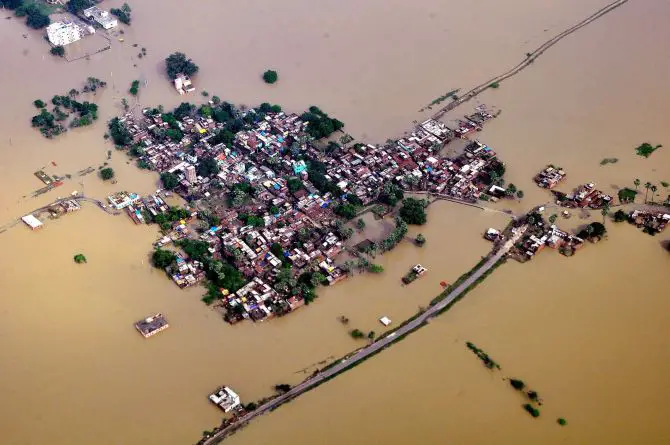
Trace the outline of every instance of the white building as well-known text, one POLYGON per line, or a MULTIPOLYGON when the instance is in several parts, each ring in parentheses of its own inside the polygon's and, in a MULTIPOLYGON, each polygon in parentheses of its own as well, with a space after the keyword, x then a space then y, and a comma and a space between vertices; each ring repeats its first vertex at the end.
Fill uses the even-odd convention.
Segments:
POLYGON ((46 28, 49 41, 56 46, 64 46, 77 41, 81 39, 83 35, 82 29, 75 23, 68 21, 56 22, 51 24, 46 28))
POLYGON ((175 88, 181 96, 187 92, 191 92, 195 90, 189 77, 181 73, 176 76, 174 80, 174 84, 175 88))
POLYGON ((224 410, 224 412, 228 412, 240 405, 240 398, 234 391, 227 387, 222 387, 215 393, 210 395, 209 398, 212 402, 224 410))
POLYGON ((109 12, 101 9, 96 6, 92 7, 84 10, 83 13, 86 18, 92 19, 102 26, 105 29, 110 29, 118 26, 118 20, 112 16, 111 16, 109 12))
POLYGON ((25 216, 21 218, 23 222, 27 225, 33 230, 35 230, 41 228, 43 224, 34 215, 30 214, 25 216))

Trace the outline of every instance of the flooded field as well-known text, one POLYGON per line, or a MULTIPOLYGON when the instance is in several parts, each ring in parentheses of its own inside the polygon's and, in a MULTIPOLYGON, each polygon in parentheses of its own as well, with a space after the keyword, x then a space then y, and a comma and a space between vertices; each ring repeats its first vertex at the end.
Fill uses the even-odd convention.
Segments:
MULTIPOLYGON (((385 314, 398 323, 440 292, 439 281, 453 281, 489 250, 480 233, 507 223, 504 215, 439 202, 430 208, 424 249, 406 243, 378 261, 387 269, 382 276, 360 276, 324 291, 313 305, 286 318, 262 324, 227 325, 199 301, 201 290, 181 291, 148 264, 147 254, 158 233, 152 228, 135 226, 124 216, 112 217, 91 206, 57 221, 48 221, 38 234, 20 225, 0 234, 0 280, 4 301, 0 314, 2 420, 0 426, 2 443, 35 444, 47 430, 52 445, 87 443, 94 435, 96 444, 192 443, 221 416, 205 396, 222 383, 234 387, 247 402, 268 394, 275 383, 296 383, 322 362, 357 347, 346 329, 382 330, 376 319, 385 314), (171 328, 146 341, 131 326, 137 319, 158 311, 167 315, 171 328), (405 288, 399 278, 417 261, 430 268, 427 276, 405 288), (76 266, 71 257, 81 251, 90 263, 76 266), (346 328, 336 320, 341 314, 352 320, 346 328)), ((291 2, 221 2, 191 9, 174 0, 149 0, 133 4, 133 26, 107 51, 73 63, 52 58, 41 36, 0 11, 0 41, 5 49, 0 74, 4 84, 18 87, 0 89, 0 226, 75 189, 99 199, 120 188, 145 194, 156 189, 156 174, 139 171, 102 139, 106 119, 121 112, 121 102, 133 79, 141 80, 140 105, 174 106, 182 100, 163 76, 162 59, 175 50, 184 51, 201 66, 195 86, 235 103, 273 102, 297 112, 314 103, 345 122, 352 136, 375 143, 400 134, 428 114, 416 111, 451 88, 466 88, 517 63, 524 53, 607 2, 599 0, 570 1, 548 7, 529 0, 502 3, 449 1, 291 2), (34 100, 80 88, 88 75, 108 81, 108 88, 96 94, 101 120, 92 128, 72 131, 56 141, 47 141, 29 126, 34 100), (46 165, 46 172, 74 176, 60 188, 34 199, 29 194, 42 185, 32 174, 46 165), (118 185, 104 183, 94 174, 78 178, 77 171, 106 162, 116 170, 118 185), (277 69, 281 79, 274 87, 263 84, 259 75, 267 68, 277 69), (136 57, 143 46, 149 55, 136 57)), ((238 443, 368 443, 375 442, 486 443, 494 430, 502 443, 543 442, 668 443, 670 432, 663 420, 668 358, 663 342, 668 333, 665 281, 669 258, 656 239, 627 226, 612 228, 609 240, 568 260, 550 252, 527 265, 508 264, 451 311, 389 351, 255 423, 231 440, 238 443), (500 377, 518 375, 539 390, 547 404, 540 419, 533 421, 520 408, 521 401, 500 377), (462 344, 469 339, 487 350, 504 368, 492 377, 462 344), (553 420, 566 416, 570 425, 561 430, 553 420)), ((550 161, 568 170, 565 189, 591 180, 610 192, 639 178, 644 182, 670 180, 669 153, 663 148, 646 160, 634 155, 634 147, 644 141, 670 146, 664 115, 670 95, 665 85, 670 69, 666 2, 632 2, 560 43, 527 70, 479 99, 504 111, 480 136, 508 163, 509 180, 527 193, 522 202, 500 204, 517 210, 549 200, 549 195, 531 185, 532 175, 550 161), (604 157, 618 157, 617 164, 598 165, 604 157)))

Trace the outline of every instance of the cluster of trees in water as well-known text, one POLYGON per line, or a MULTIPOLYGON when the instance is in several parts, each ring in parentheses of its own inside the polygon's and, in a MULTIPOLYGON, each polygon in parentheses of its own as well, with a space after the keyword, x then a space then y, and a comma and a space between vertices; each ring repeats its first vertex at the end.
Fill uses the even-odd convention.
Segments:
MULTIPOLYGON (((33 127, 38 128, 43 135, 48 138, 52 138, 66 131, 65 125, 67 120, 71 115, 75 117, 70 121, 69 126, 73 128, 91 125, 98 117, 98 106, 94 103, 87 101, 80 102, 75 98, 82 93, 75 89, 71 89, 67 95, 54 95, 51 101, 53 108, 50 113, 47 109, 47 103, 39 99, 33 102, 36 108, 40 109, 40 113, 32 118, 31 122, 33 127)), ((106 87, 106 83, 97 78, 89 77, 84 88, 84 92, 93 92, 100 88, 106 87)))
POLYGON ((26 25, 34 29, 40 29, 48 26, 51 22, 48 12, 48 6, 35 2, 36 1, 26 2, 23 0, 0 0, 0 6, 7 9, 14 10, 16 17, 26 17, 26 25))

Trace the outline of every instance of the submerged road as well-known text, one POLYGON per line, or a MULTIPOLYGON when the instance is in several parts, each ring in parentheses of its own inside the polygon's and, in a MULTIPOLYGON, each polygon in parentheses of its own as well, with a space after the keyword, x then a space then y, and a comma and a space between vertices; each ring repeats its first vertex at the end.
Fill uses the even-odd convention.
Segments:
POLYGON ((568 36, 612 11, 628 2, 630 0, 614 0, 578 23, 568 28, 562 32, 548 40, 531 52, 527 53, 525 59, 515 66, 507 71, 492 78, 481 84, 476 86, 456 99, 440 109, 433 115, 433 119, 439 119, 446 113, 454 109, 460 105, 472 99, 491 87, 492 84, 498 84, 507 79, 519 73, 530 65, 541 55, 564 38, 568 36))
POLYGON ((218 431, 209 438, 202 442, 203 445, 211 445, 218 444, 229 435, 235 432, 257 417, 270 411, 312 389, 341 372, 361 362, 390 345, 399 338, 410 333, 423 325, 453 302, 488 271, 492 269, 501 258, 507 254, 514 244, 524 232, 523 228, 516 235, 506 242, 500 250, 476 270, 465 280, 448 294, 446 298, 429 308, 416 318, 382 338, 357 351, 349 357, 295 386, 287 392, 260 406, 255 410, 245 415, 232 424, 218 431))

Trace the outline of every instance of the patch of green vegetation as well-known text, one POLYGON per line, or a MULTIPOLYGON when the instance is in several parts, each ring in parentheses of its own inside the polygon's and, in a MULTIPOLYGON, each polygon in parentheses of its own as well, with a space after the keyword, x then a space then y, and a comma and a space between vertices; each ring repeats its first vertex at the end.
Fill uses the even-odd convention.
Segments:
POLYGON ((628 217, 626 213, 622 210, 620 209, 616 211, 613 216, 615 222, 621 222, 626 221, 628 217))
POLYGON ((498 82, 494 82, 490 84, 489 87, 490 88, 494 89, 498 89, 500 87, 500 83, 498 82))
POLYGON ((636 196, 638 192, 629 188, 625 187, 627 188, 620 189, 618 192, 618 197, 621 203, 629 203, 634 201, 636 196))
POLYGON ((100 175, 103 180, 108 180, 113 178, 115 174, 113 169, 108 167, 101 170, 100 171, 100 175))
POLYGON ((64 57, 65 55, 65 50, 63 46, 57 45, 59 46, 55 46, 50 49, 50 54, 56 56, 60 57, 64 57))
POLYGON ((111 8, 110 13, 118 18, 119 21, 127 25, 131 25, 131 7, 125 2, 121 8, 111 8))
POLYGON ((357 329, 354 329, 349 332, 349 333, 352 338, 356 339, 360 339, 365 337, 365 335, 361 330, 357 329))
POLYGON ((131 84, 131 86, 129 90, 129 93, 134 96, 137 96, 139 92, 140 82, 139 80, 133 80, 131 84))
POLYGON ((490 356, 481 349, 477 348, 474 344, 470 342, 466 342, 467 348, 471 350, 484 364, 488 369, 501 369, 500 365, 493 360, 490 356))
POLYGON ((272 70, 267 70, 263 73, 262 77, 265 82, 269 84, 273 84, 277 82, 278 78, 278 74, 276 71, 272 70))
POLYGON ((408 224, 421 225, 425 224, 427 220, 425 209, 428 203, 425 199, 416 199, 411 197, 403 200, 403 204, 399 212, 399 216, 408 224))
POLYGON ((567 424, 567 423, 566 419, 562 418, 558 418, 557 421, 558 424, 562 426, 568 425, 567 424))
POLYGON ((75 254, 73 260, 74 258, 74 262, 78 264, 87 263, 87 261, 86 257, 82 254, 75 254))
POLYGON ((540 411, 536 408, 534 407, 530 404, 524 404, 523 407, 532 417, 536 418, 540 416, 540 411))
POLYGON ((667 188, 670 187, 670 183, 666 181, 660 181, 660 183, 663 187, 667 188))
POLYGON ((636 148, 636 153, 641 156, 647 158, 655 151, 663 146, 659 144, 655 146, 653 146, 649 143, 645 142, 640 145, 636 148))
POLYGON ((526 386, 524 382, 523 381, 519 379, 515 379, 511 378, 509 381, 511 386, 515 389, 520 391, 524 389, 526 386))

